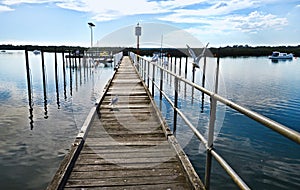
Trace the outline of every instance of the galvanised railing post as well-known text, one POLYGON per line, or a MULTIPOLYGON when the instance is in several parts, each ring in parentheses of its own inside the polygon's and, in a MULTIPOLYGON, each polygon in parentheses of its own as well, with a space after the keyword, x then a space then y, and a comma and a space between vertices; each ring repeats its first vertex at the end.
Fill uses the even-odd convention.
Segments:
POLYGON ((149 90, 150 76, 150 62, 146 60, 144 61, 148 64, 147 73, 147 84, 149 90))
POLYGON ((141 59, 143 63, 143 73, 144 79, 143 77, 144 81, 145 83, 146 81, 146 73, 147 75, 146 70, 146 61, 143 59, 141 59))
POLYGON ((154 97, 154 88, 155 84, 154 86, 155 80, 155 66, 156 65, 152 64, 152 70, 153 68, 152 73, 152 97, 154 97))
POLYGON ((141 76, 144 81, 144 67, 143 60, 139 59, 139 56, 138 58, 139 62, 141 66, 141 76))
POLYGON ((163 70, 164 69, 160 68, 160 100, 162 100, 162 96, 163 84, 163 70))
POLYGON ((173 127, 173 131, 174 135, 176 133, 177 121, 177 110, 176 110, 178 107, 178 79, 176 76, 174 82, 174 87, 175 91, 174 94, 174 108, 175 106, 174 110, 173 127))
MULTIPOLYGON (((205 175, 205 185, 206 189, 209 189, 210 187, 210 180, 211 172, 212 158, 211 151, 213 148, 214 132, 216 116, 216 111, 217 101, 214 96, 213 94, 211 97, 210 116, 209 127, 208 131, 207 150, 206 162, 205 175)), ((219 66, 219 56, 217 59, 217 63, 215 81, 215 94, 219 93, 218 92, 218 84, 219 66)))

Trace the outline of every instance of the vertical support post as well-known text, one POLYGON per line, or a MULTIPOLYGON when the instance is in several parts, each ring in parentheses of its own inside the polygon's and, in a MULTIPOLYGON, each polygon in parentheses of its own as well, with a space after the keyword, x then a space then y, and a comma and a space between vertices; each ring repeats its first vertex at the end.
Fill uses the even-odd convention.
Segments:
POLYGON ((75 63, 75 68, 77 71, 78 66, 77 68, 77 55, 74 55, 75 63))
POLYGON ((57 100, 58 110, 60 107, 59 98, 59 94, 58 79, 58 72, 57 57, 57 53, 55 49, 55 78, 56 90, 57 100))
POLYGON ((62 53, 63 68, 63 76, 64 90, 64 96, 65 100, 67 100, 66 91, 66 68, 65 59, 64 50, 62 53))
POLYGON ((78 70, 77 65, 76 56, 74 57, 75 61, 75 74, 74 72, 75 78, 75 87, 77 93, 78 90, 78 70))
POLYGON ((144 61, 148 64, 147 73, 147 84, 149 90, 150 76, 150 62, 146 60, 144 61))
MULTIPOLYGON (((211 104, 210 119, 209 126, 208 137, 207 146, 208 146, 206 159, 205 178, 205 185, 206 189, 209 189, 210 183, 211 167, 212 163, 212 159, 211 150, 213 149, 214 131, 216 116, 216 110, 217 102, 214 96, 211 96, 211 104)), ((215 94, 219 93, 218 92, 218 84, 219 66, 219 56, 217 59, 217 63, 215 81, 215 94)))
POLYGON ((69 49, 69 66, 71 69, 71 51, 69 49))
MULTIPOLYGON (((195 78, 195 67, 193 63, 192 74, 192 81, 194 84, 195 78)), ((193 105, 194 93, 194 87, 192 87, 192 96, 191 101, 193 105)))
POLYGON ((187 69, 188 57, 186 57, 185 68, 185 78, 187 78, 187 69))
POLYGON ((175 77, 174 84, 175 89, 174 96, 174 108, 175 106, 174 113, 173 127, 173 131, 174 135, 176 133, 177 121, 177 110, 176 110, 178 107, 178 79, 179 78, 175 77))
POLYGON ((42 73, 43 83, 44 99, 44 112, 45 110, 44 114, 45 114, 44 118, 46 119, 48 118, 47 103, 47 97, 46 82, 45 66, 44 59, 44 52, 42 49, 41 53, 42 63, 42 73))
POLYGON ((29 104, 30 108, 31 106, 31 102, 32 98, 31 94, 32 96, 31 89, 31 84, 30 71, 29 62, 28 51, 26 48, 25 53, 26 68, 27 76, 27 80, 28 94, 28 98, 30 103, 29 104))
MULTIPOLYGON (((81 63, 81 59, 79 54, 78 57, 79 55, 78 61, 79 75, 80 87, 82 84, 82 76, 81 63)), ((97 67, 93 68, 96 69, 96 68, 97 67)))
POLYGON ((143 59, 141 59, 143 63, 143 72, 144 78, 144 82, 146 82, 146 61, 143 59))
POLYGON ((173 57, 170 57, 170 70, 172 73, 173 67, 173 57))
POLYGON ((192 74, 192 80, 193 84, 195 80, 195 70, 196 70, 194 65, 193 63, 192 74))
POLYGON ((177 57, 173 57, 175 58, 174 65, 174 72, 176 75, 176 72, 177 68, 176 70, 177 57))
MULTIPOLYGON (((186 57, 185 68, 185 80, 187 77, 187 69, 188 57, 186 57)), ((187 84, 185 82, 184 87, 184 96, 186 99, 186 88, 187 84)))
POLYGON ((69 68, 70 82, 70 94, 72 97, 72 73, 71 60, 71 54, 69 49, 69 66, 70 64, 69 68))
POLYGON ((32 91, 30 72, 29 59, 28 55, 28 51, 26 48, 25 53, 26 68, 27 78, 27 82, 28 92, 29 108, 29 113, 30 125, 30 129, 33 130, 33 115, 32 98, 32 91))
POLYGON ((152 64, 152 97, 154 97, 154 89, 155 75, 155 66, 156 65, 152 64))
POLYGON ((163 70, 161 67, 160 72, 160 100, 162 100, 162 96, 163 86, 163 70))
POLYGON ((181 69, 182 61, 182 57, 180 57, 179 64, 179 74, 181 77, 181 69))
MULTIPOLYGON (((206 57, 205 55, 204 60, 203 72, 202 81, 202 86, 204 89, 205 85, 205 81, 206 69, 206 57)), ((205 112, 204 111, 204 95, 205 95, 203 91, 202 94, 202 100, 201 109, 201 113, 205 112)))

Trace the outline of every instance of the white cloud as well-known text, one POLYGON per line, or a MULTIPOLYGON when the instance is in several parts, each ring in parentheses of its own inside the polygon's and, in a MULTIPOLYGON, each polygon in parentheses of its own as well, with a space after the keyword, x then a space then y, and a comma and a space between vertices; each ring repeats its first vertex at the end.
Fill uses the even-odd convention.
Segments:
POLYGON ((12 11, 15 10, 7 6, 0 5, 0 12, 12 11))
POLYGON ((7 5, 15 5, 25 3, 36 4, 45 3, 49 3, 54 1, 52 0, 3 0, 2 3, 2 4, 7 5))
POLYGON ((100 3, 95 2, 97 1, 88 0, 87 2, 86 0, 86 8, 90 10, 90 12, 94 15, 94 19, 98 21, 104 21, 116 19, 125 16, 144 14, 154 14, 163 13, 167 11, 161 7, 160 7, 158 3, 153 1, 151 2, 146 1, 148 0, 136 0, 124 1, 114 0, 104 1, 100 3))
POLYGON ((254 11, 249 14, 249 15, 245 17, 239 16, 232 17, 230 20, 235 26, 235 28, 240 30, 244 32, 255 32, 266 29, 272 29, 279 30, 283 28, 284 26, 288 25, 288 20, 285 18, 278 18, 277 16, 270 14, 263 14, 256 11, 254 11))

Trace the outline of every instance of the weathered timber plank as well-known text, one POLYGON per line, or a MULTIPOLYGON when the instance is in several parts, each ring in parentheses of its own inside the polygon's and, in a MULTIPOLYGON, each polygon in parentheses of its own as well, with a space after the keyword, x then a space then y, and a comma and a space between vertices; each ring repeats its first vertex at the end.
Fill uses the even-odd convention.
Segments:
POLYGON ((82 152, 80 156, 81 159, 92 158, 97 158, 101 157, 107 159, 105 158, 113 159, 122 158, 122 159, 126 158, 130 159, 131 158, 150 158, 155 157, 153 158, 164 157, 176 157, 176 155, 174 152, 165 150, 167 151, 163 152, 164 151, 151 151, 145 152, 137 150, 133 151, 120 152, 108 152, 108 153, 104 151, 98 152, 100 151, 96 152, 91 150, 88 154, 86 152, 82 152))
POLYGON ((133 185, 137 186, 142 185, 146 185, 165 184, 169 184, 181 182, 185 183, 185 177, 183 176, 163 176, 165 177, 158 176, 154 176, 152 177, 148 177, 128 178, 124 177, 116 178, 93 179, 84 179, 80 180, 76 179, 76 180, 71 179, 67 182, 66 187, 82 187, 80 186, 91 187, 97 186, 99 187, 116 186, 120 186, 129 185, 133 186, 133 185))
MULTIPOLYGON (((156 190, 160 189, 169 190, 178 190, 189 189, 191 188, 184 183, 179 183, 175 182, 177 183, 167 184, 157 184, 143 185, 139 185, 138 188, 136 186, 128 185, 123 185, 122 187, 118 186, 102 187, 90 187, 87 189, 98 190, 121 190, 119 189, 128 190, 137 190, 135 189, 144 190, 156 190)), ((67 190, 82 190, 82 188, 80 187, 66 187, 67 190)), ((84 189, 86 189, 85 187, 84 189)))
POLYGON ((87 172, 92 171, 111 171, 130 170, 135 170, 140 169, 138 170, 151 169, 174 169, 179 170, 182 168, 181 167, 178 162, 165 162, 163 163, 158 163, 154 165, 150 165, 146 163, 127 163, 120 165, 112 164, 108 164, 108 163, 100 165, 98 164, 80 164, 76 163, 75 168, 74 166, 73 171, 83 171, 87 172))
POLYGON ((184 174, 182 172, 172 168, 173 169, 155 169, 149 168, 147 169, 134 170, 130 169, 128 170, 124 169, 109 171, 88 171, 90 172, 77 171, 73 172, 70 176, 70 178, 75 179, 80 178, 84 178, 88 179, 93 178, 95 179, 100 178, 98 179, 105 178, 113 178, 117 176, 136 177, 143 177, 162 176, 180 176, 184 174))
POLYGON ((169 143, 164 140, 148 141, 150 140, 136 141, 130 142, 112 141, 112 138, 108 138, 110 137, 106 138, 90 138, 86 139, 85 143, 88 143, 89 146, 100 146, 105 145, 112 146, 110 145, 121 146, 154 146, 165 145, 169 143))

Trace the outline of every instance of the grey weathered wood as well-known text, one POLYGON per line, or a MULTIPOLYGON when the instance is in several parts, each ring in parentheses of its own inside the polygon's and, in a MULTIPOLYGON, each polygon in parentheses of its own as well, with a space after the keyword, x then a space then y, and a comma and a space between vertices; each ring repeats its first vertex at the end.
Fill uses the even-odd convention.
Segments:
POLYGON ((100 189, 205 189, 189 161, 162 118, 149 92, 134 68, 129 58, 124 57, 118 70, 111 81, 100 103, 98 112, 91 122, 83 147, 75 163, 71 173, 65 183, 65 189, 83 189, 87 188, 100 189), (109 105, 111 100, 116 94, 120 98, 116 105, 109 105))

